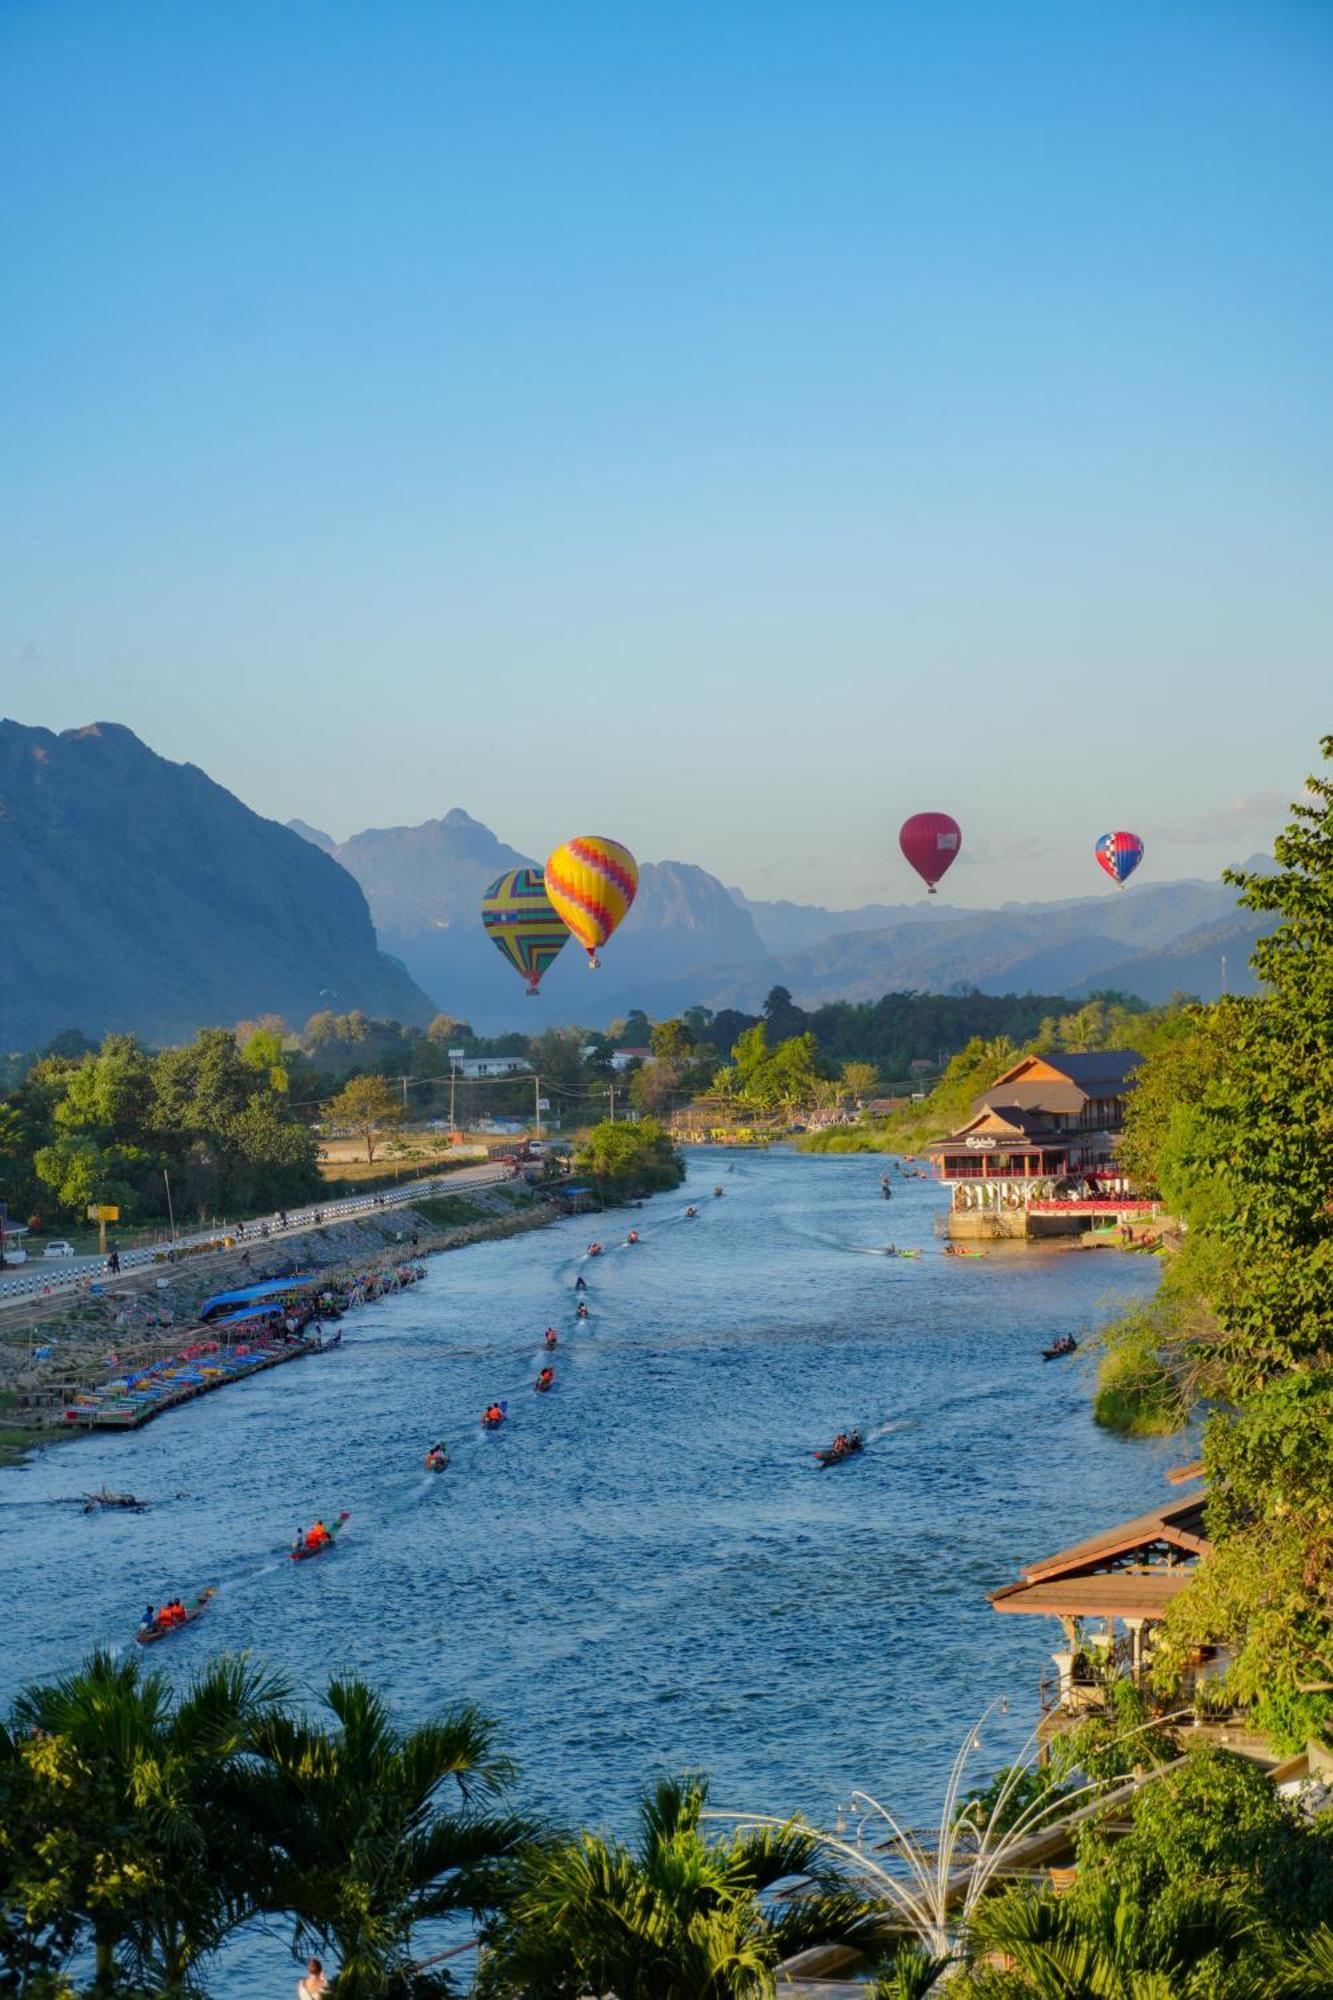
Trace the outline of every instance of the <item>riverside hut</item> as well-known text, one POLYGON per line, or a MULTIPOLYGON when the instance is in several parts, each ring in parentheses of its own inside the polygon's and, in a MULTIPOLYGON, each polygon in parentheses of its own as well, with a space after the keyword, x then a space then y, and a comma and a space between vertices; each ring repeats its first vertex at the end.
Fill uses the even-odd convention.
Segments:
MULTIPOLYGON (((1052 1656, 1057 1676, 1043 1685, 1043 1709, 1071 1716, 1100 1703, 1105 1672, 1112 1668, 1141 1683, 1152 1658, 1156 1633, 1172 1601, 1185 1588, 1198 1561, 1211 1550, 1204 1523, 1206 1495, 1197 1493, 1177 1497, 1128 1521, 1103 1529, 1075 1544, 1025 1566, 1017 1580, 989 1594, 996 1613, 1045 1616, 1058 1620, 1064 1643, 1052 1656)), ((1191 1684, 1220 1674, 1226 1664, 1218 1650, 1201 1649, 1191 1684)))

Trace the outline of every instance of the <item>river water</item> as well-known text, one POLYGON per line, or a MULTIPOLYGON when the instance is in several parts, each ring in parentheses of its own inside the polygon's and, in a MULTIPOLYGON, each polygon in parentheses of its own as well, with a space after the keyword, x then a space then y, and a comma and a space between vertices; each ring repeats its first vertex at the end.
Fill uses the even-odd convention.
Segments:
MULTIPOLYGON (((867 1787, 917 1824, 936 1816, 942 1781, 965 1728, 995 1695, 1011 1702, 990 1730, 984 1769, 1015 1751, 1035 1719, 1037 1678, 1059 1630, 1046 1620, 996 1616, 985 1598, 1018 1564, 1154 1503, 1178 1448, 1112 1438, 1093 1427, 1085 1357, 1044 1365, 1040 1348, 1063 1331, 1083 1332, 1156 1285, 1155 1260, 1104 1253, 998 1251, 979 1261, 943 1257, 932 1227, 945 1198, 933 1184, 895 1178, 891 1204, 880 1198, 881 1157, 803 1157, 693 1153, 685 1189, 596 1222, 607 1251, 588 1261, 589 1218, 439 1257, 417 1289, 347 1316, 341 1351, 274 1370, 168 1415, 133 1437, 92 1436, 0 1477, 0 1694, 72 1667, 91 1646, 127 1643, 146 1600, 218 1585, 207 1616, 154 1651, 153 1663, 178 1678, 213 1651, 252 1649, 309 1689, 339 1670, 374 1678, 406 1721, 466 1697, 496 1716, 520 1769, 520 1802, 584 1824, 623 1825, 640 1781, 663 1769, 707 1769, 717 1803, 830 1818, 853 1784, 867 1787), (283 1553, 295 1527, 346 1508, 352 1516, 333 1553, 296 1566, 283 1553), (147 1513, 81 1515, 65 1498, 106 1484, 150 1499, 147 1513), (866 1452, 826 1472, 810 1454, 852 1423, 865 1431, 866 1452), (532 1394, 547 1323, 559 1332, 554 1393, 532 1394), (450 1440, 455 1460, 442 1477, 425 1473, 421 1454, 437 1436, 450 1440), (492 1436, 476 1420, 488 1399, 507 1398, 511 1421, 492 1436), (591 1320, 575 1325, 573 1279, 587 1274, 591 1320), (923 1250, 914 1261, 880 1255, 887 1240, 923 1250)), ((280 1945, 246 1943, 214 1988, 247 1999, 291 1984, 280 1945)))

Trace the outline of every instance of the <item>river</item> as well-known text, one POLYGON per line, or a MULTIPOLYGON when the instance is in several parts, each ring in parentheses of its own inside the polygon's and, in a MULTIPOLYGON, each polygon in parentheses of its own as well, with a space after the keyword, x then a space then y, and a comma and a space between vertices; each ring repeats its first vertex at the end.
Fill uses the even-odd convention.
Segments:
MULTIPOLYGON (((973 1261, 943 1257, 932 1229, 945 1197, 932 1183, 896 1179, 891 1204, 879 1197, 884 1158, 692 1153, 686 1189, 596 1221, 607 1252, 586 1260, 590 1218, 435 1258, 422 1286, 348 1316, 341 1351, 268 1372, 164 1417, 135 1436, 91 1436, 0 1478, 0 1693, 70 1668, 93 1645, 125 1644, 147 1599, 219 1585, 207 1617, 154 1651, 174 1679, 214 1651, 252 1649, 311 1689, 336 1669, 378 1680, 406 1721, 466 1697, 502 1720, 524 1803, 581 1823, 623 1825, 639 1782, 663 1768, 709 1770, 717 1803, 829 1818, 852 1785, 866 1785, 916 1823, 931 1818, 961 1733, 993 1696, 1008 1695, 1012 1713, 996 1718, 986 1767, 1014 1751, 1035 1719, 1037 1679, 1058 1631, 1045 1620, 994 1615, 985 1592, 1014 1577, 1017 1564, 1154 1503, 1179 1448, 1107 1437, 1093 1426, 1085 1356, 1046 1366, 1040 1348, 1067 1329, 1080 1334, 1157 1283, 1153 1258, 1012 1249, 973 1261), (352 1518, 332 1555, 296 1566, 283 1553, 297 1524, 345 1508, 352 1518), (105 1483, 150 1499, 147 1513, 82 1515, 64 1499, 105 1483), (866 1432, 864 1455, 828 1472, 810 1454, 851 1423, 866 1432), (532 1394, 546 1324, 559 1330, 554 1393, 532 1394), (422 1451, 438 1435, 451 1441, 455 1461, 442 1477, 423 1471, 422 1451), (484 1436, 476 1419, 491 1397, 509 1399, 506 1429, 484 1436), (591 1320, 575 1325, 573 1281, 587 1273, 591 1320), (877 1255, 888 1239, 924 1252, 913 1261, 877 1255)), ((248 1942, 213 1990, 241 1997, 282 1990, 291 1975, 278 1945, 248 1942)))

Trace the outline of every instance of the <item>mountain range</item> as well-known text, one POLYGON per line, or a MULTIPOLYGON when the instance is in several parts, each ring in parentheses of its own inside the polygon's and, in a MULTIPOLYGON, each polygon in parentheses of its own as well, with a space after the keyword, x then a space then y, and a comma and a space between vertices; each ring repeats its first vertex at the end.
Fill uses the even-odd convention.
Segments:
MULTIPOLYGON (((603 955, 604 967, 591 987, 577 946, 569 945, 543 981, 540 1021, 602 1025, 638 1006, 657 1018, 695 1004, 756 1010, 772 985, 785 985, 802 1006, 835 999, 873 999, 893 990, 1084 993, 1114 987, 1159 1002, 1184 989, 1210 998, 1226 982, 1233 992, 1254 989, 1247 960, 1260 926, 1224 884, 1193 881, 1140 885, 1074 900, 979 911, 955 907, 942 898, 835 911, 812 905, 754 900, 695 865, 671 861, 642 865, 636 905, 603 955)), ((300 821, 288 823, 357 877, 383 941, 442 1007, 486 1033, 523 1025, 537 1008, 515 1003, 523 988, 476 922, 479 901, 489 883, 506 869, 535 863, 459 808, 416 827, 367 830, 340 844, 300 821)))
POLYGON ((0 730, 0 1050, 34 1049, 70 1027, 97 1037, 109 1030, 130 1030, 157 1044, 187 1039, 198 1027, 273 1011, 299 1022, 324 1005, 426 1022, 436 1010, 406 971, 379 951, 364 894, 344 869, 286 828, 260 817, 193 765, 169 763, 120 725, 101 723, 60 733, 3 720, 0 730))
POLYGON ((130 1030, 157 1044, 186 1038, 200 1026, 274 1012, 298 1024, 323 1006, 425 1023, 439 1010, 469 1020, 483 1034, 567 1023, 601 1027, 639 1007, 658 1018, 695 1004, 757 1011, 770 987, 784 985, 803 1006, 905 990, 1069 993, 1115 987, 1157 1002, 1177 991, 1253 990, 1247 960, 1260 924, 1220 882, 1145 882, 1071 901, 968 911, 941 897, 843 910, 751 899, 700 867, 679 860, 643 864, 637 900, 594 977, 572 941, 548 973, 535 1003, 480 927, 477 906, 487 885, 508 868, 534 862, 460 808, 418 826, 366 830, 341 843, 299 819, 284 827, 255 813, 194 765, 170 763, 117 723, 60 732, 0 721, 0 1050, 36 1049, 62 1030, 130 1030))

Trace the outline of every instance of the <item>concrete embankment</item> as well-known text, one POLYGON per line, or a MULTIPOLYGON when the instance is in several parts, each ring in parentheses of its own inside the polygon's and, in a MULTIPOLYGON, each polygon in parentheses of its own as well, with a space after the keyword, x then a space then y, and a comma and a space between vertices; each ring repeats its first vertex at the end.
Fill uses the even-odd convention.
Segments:
POLYGON ((80 1396, 115 1375, 151 1368, 180 1346, 199 1325, 201 1304, 214 1293, 297 1271, 311 1273, 321 1286, 343 1287, 409 1259, 542 1227, 570 1209, 504 1184, 387 1208, 289 1235, 274 1243, 256 1242, 161 1273, 148 1270, 121 1277, 99 1293, 37 1302, 6 1312, 0 1332, 0 1464, 19 1456, 26 1447, 71 1433, 63 1412, 80 1396))

